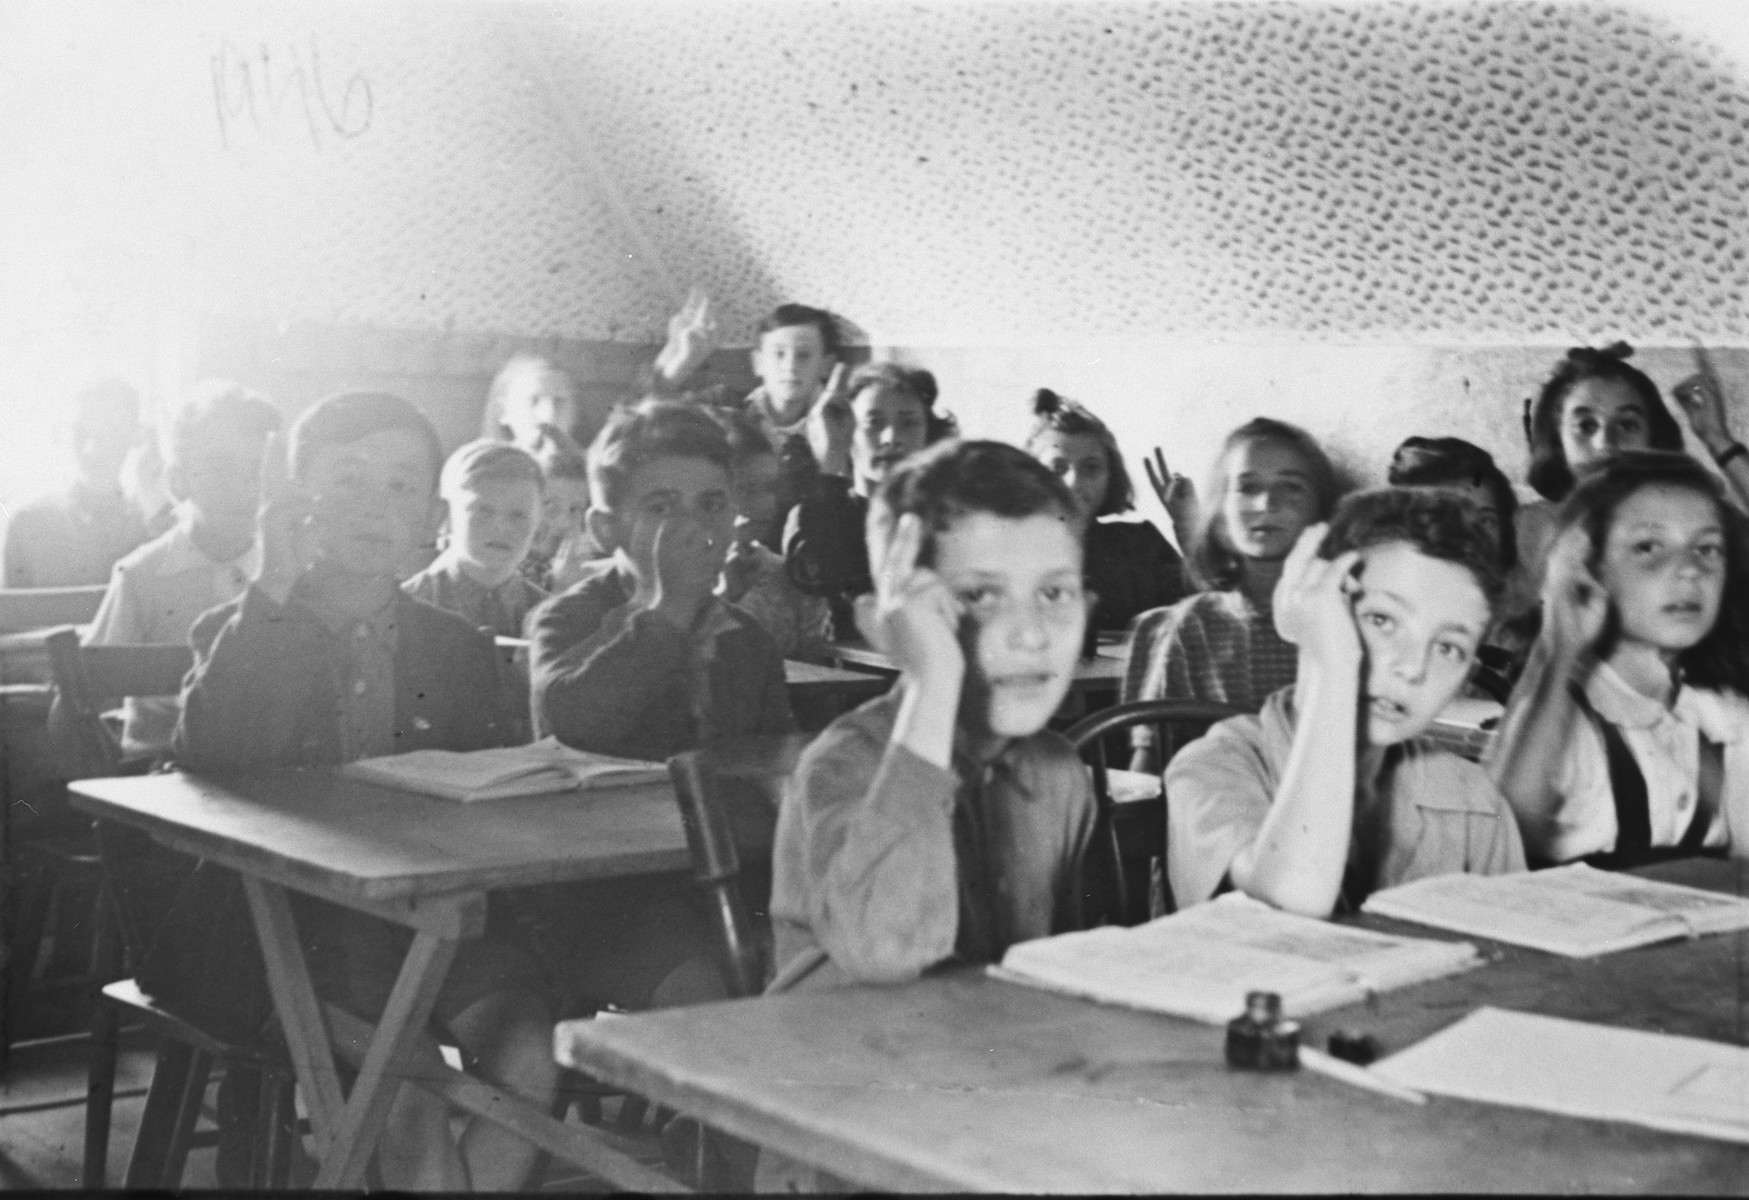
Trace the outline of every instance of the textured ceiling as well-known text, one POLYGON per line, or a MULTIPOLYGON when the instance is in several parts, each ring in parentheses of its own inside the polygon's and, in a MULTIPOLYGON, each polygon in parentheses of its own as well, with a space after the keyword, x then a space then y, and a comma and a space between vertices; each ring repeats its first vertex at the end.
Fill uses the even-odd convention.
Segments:
POLYGON ((1226 337, 1515 342, 1625 334, 1638 340, 1743 339, 1749 266, 1749 92, 1739 71, 1702 43, 1640 12, 1573 5, 855 3, 143 6, 33 43, 24 67, 77 103, 33 101, 23 153, 51 233, 18 236, 36 254, 28 321, 80 305, 94 326, 166 306, 284 321, 647 340, 658 336, 675 292, 697 281, 725 300, 732 337, 778 300, 821 302, 853 317, 876 341, 936 345, 1226 337), (83 280, 109 281, 74 304, 36 298, 83 280))

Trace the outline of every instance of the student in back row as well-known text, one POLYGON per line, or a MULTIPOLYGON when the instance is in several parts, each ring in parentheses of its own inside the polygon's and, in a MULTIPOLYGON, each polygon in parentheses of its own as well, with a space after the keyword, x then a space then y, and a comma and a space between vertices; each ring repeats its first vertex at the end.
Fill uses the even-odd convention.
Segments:
POLYGON ((71 435, 75 480, 63 490, 16 507, 6 522, 0 557, 0 585, 9 588, 53 588, 103 585, 116 561, 146 540, 146 529, 140 514, 122 492, 120 475, 125 459, 139 437, 139 396, 134 387, 121 379, 105 378, 86 384, 74 396, 71 435))
MULTIPOLYGON (((1203 589, 1167 609, 1144 613, 1135 624, 1120 694, 1123 700, 1196 699, 1257 711, 1270 694, 1294 681, 1298 654, 1278 633, 1272 613, 1273 596, 1288 554, 1306 527, 1327 519, 1340 493, 1329 458, 1311 435, 1293 424, 1257 417, 1229 434, 1217 463, 1200 531, 1189 553, 1193 576, 1203 589)), ((1163 757, 1152 726, 1138 726, 1134 731, 1132 768, 1157 774, 1163 757)))
MULTIPOLYGON (((199 773, 335 763, 426 748, 468 751, 502 744, 498 670, 491 641, 468 621, 415 600, 399 589, 395 568, 430 533, 441 451, 431 423, 407 401, 384 393, 350 392, 331 396, 304 413, 290 430, 289 465, 274 445, 268 456, 260 521, 261 561, 242 597, 203 616, 192 633, 197 659, 185 685, 177 746, 179 762, 199 773)), ((544 971, 494 903, 484 936, 461 942, 432 1017, 477 1061, 485 1077, 544 1106, 556 1081, 544 971)), ((448 1105, 411 1086, 399 1091, 379 1156, 386 1185, 406 1189, 515 1188, 525 1183, 535 1148, 489 1122, 469 1121, 458 1143, 450 1136, 448 1105)), ((308 898, 294 904, 320 993, 373 1020, 387 1001, 412 932, 370 916, 308 898)), ((216 981, 167 971, 166 1000, 199 1003, 216 981)), ((252 951, 232 947, 238 969, 247 969, 252 951)), ((435 1065, 439 1047, 427 1037, 420 1052, 435 1065)))
POLYGON ((435 562, 402 585, 407 594, 465 619, 499 636, 522 637, 525 615, 547 597, 545 592, 522 576, 520 569, 534 537, 542 509, 543 483, 540 466, 530 453, 510 443, 483 439, 465 444, 447 459, 440 476, 439 497, 447 506, 447 543, 435 562))
MULTIPOLYGON (((241 595, 258 568, 256 518, 263 451, 269 436, 280 428, 281 416, 269 400, 230 381, 210 380, 191 387, 172 416, 165 440, 165 480, 178 505, 177 523, 167 532, 118 561, 86 642, 95 645, 187 643, 192 626, 202 614, 241 595)), ((174 697, 128 699, 123 734, 123 750, 132 756, 168 752, 179 712, 174 697)))

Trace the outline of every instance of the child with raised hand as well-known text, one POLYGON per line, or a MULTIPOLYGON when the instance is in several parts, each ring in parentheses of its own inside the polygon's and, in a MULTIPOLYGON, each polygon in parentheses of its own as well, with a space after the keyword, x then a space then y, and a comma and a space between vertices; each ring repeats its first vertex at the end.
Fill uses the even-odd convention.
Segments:
POLYGON ((406 594, 459 616, 497 636, 521 637, 526 614, 547 597, 545 592, 518 572, 533 540, 542 504, 543 480, 538 462, 526 451, 510 443, 481 439, 458 448, 445 463, 439 479, 439 497, 447 505, 447 545, 431 566, 402 584, 406 594))
POLYGON ((791 580, 805 593, 826 597, 832 608, 835 637, 846 637, 852 626, 851 601, 872 588, 869 559, 864 530, 870 497, 901 460, 952 432, 951 420, 934 410, 938 387, 931 372, 888 364, 866 364, 850 374, 845 390, 853 425, 849 448, 850 478, 823 474, 812 493, 790 512, 784 538, 784 555, 791 580))
POLYGON ((1733 488, 1741 505, 1749 505, 1749 447, 1733 435, 1727 413, 1727 391, 1706 349, 1697 343, 1693 349, 1697 371, 1673 387, 1673 393, 1696 435, 1733 488))
POLYGON ((995 442, 953 441, 906 460, 878 488, 869 519, 869 541, 881 564, 874 594, 858 600, 857 618, 866 637, 900 666, 900 678, 891 693, 839 718, 809 747, 798 767, 776 833, 772 906, 780 987, 908 980, 945 961, 997 961, 1010 943, 1079 926, 1079 869, 1095 820, 1088 776, 1070 744, 1046 728, 1072 680, 1087 613, 1076 505, 1058 478, 1024 452, 995 442))
MULTIPOLYGON (((269 436, 281 426, 281 416, 268 399, 231 381, 207 380, 189 389, 173 413, 164 439, 166 484, 179 509, 175 526, 119 560, 85 643, 94 645, 186 643, 195 621, 206 611, 237 598, 247 586, 259 560, 255 533, 263 452, 269 436)), ((128 699, 121 744, 127 754, 156 754, 169 750, 179 711, 174 697, 128 699)))
POLYGON ((1135 493, 1114 436, 1106 425, 1081 404, 1040 388, 1033 397, 1034 425, 1024 448, 1066 483, 1077 504, 1075 516, 1083 537, 1086 579, 1096 599, 1090 625, 1097 630, 1123 631, 1140 612, 1176 603, 1188 592, 1182 558, 1151 523, 1100 520, 1133 510, 1135 493))
POLYGON ((1544 500, 1524 505, 1517 518, 1518 558, 1526 573, 1524 585, 1533 596, 1540 591, 1541 571, 1557 526, 1556 505, 1568 495, 1578 477, 1623 451, 1648 449, 1677 452, 1683 449, 1681 430, 1651 379, 1628 362, 1634 351, 1628 344, 1619 342, 1601 349, 1580 346, 1569 350, 1533 401, 1526 401, 1525 424, 1531 459, 1527 482, 1544 500))
POLYGON ((783 558, 774 549, 781 544, 782 524, 778 494, 780 469, 776 452, 760 426, 749 414, 740 411, 714 410, 728 436, 734 460, 734 485, 737 514, 730 551, 717 590, 723 599, 745 611, 771 635, 784 657, 819 662, 832 660, 830 607, 823 598, 802 593, 789 579, 783 558))
POLYGON ((1568 496, 1543 587, 1543 629, 1504 719, 1491 765, 1501 789, 1514 806, 1532 858, 1552 863, 1584 859, 1598 866, 1623 868, 1697 852, 1749 857, 1749 662, 1749 532, 1713 475, 1687 455, 1628 450, 1587 475, 1568 496))
POLYGON ((1328 525, 1307 527, 1284 564, 1275 598, 1274 618, 1298 654, 1297 683, 1270 696, 1261 713, 1228 719, 1179 753, 1165 771, 1170 804, 1167 858, 1170 884, 1179 906, 1198 903, 1230 887, 1290 911, 1323 918, 1339 907, 1353 910, 1373 891, 1426 876, 1463 872, 1490 874, 1524 869, 1523 851, 1513 816, 1482 767, 1418 737, 1465 684, 1502 587, 1497 545, 1467 501, 1444 492, 1391 487, 1349 496, 1328 525))
POLYGON ((655 760, 725 737, 792 730, 780 653, 763 628, 713 595, 730 551, 736 512, 730 443, 720 424, 701 407, 675 401, 646 401, 617 412, 589 451, 589 531, 613 556, 590 565, 580 583, 537 610, 529 622, 536 727, 582 749, 655 760))
MULTIPOLYGON (((1167 609, 1144 613, 1135 623, 1121 693, 1122 699, 1198 699, 1256 711, 1271 693, 1294 681, 1299 654, 1278 634, 1272 614, 1273 596, 1288 554, 1308 525, 1327 519, 1340 493, 1334 470, 1320 445, 1301 428, 1268 418, 1256 418, 1229 434, 1214 470, 1206 509, 1189 555, 1192 578, 1204 588, 1167 609)), ((1133 731, 1132 769, 1158 773, 1161 754, 1153 727, 1139 726, 1133 731)))
MULTIPOLYGON (((271 444, 265 460, 259 521, 260 564, 242 597, 201 617, 191 636, 197 657, 184 687, 176 744, 179 761, 197 773, 331 764, 425 748, 469 751, 502 743, 498 669, 492 642, 469 622, 402 594, 394 569, 433 525, 441 448, 430 422, 408 401, 387 393, 347 392, 329 396, 303 414, 291 428, 288 457, 271 444)), ((544 972, 495 903, 484 936, 461 943, 433 1013, 488 1079, 543 1105, 556 1082, 544 972)), ((522 1186, 534 1164, 535 1148, 489 1122, 469 1121, 458 1143, 449 1132, 450 1109, 441 1099, 409 1086, 396 1096, 379 1159, 387 1186, 412 1190, 501 1189, 522 1186)), ((295 904, 319 992, 373 1018, 387 1001, 412 932, 372 916, 312 899, 295 904)), ((168 1000, 209 987, 211 982, 167 971, 168 1000)), ((441 1060, 436 1042, 422 1037, 419 1052, 434 1065, 441 1060)), ((246 948, 237 968, 250 970, 246 948)))
MULTIPOLYGON (((590 529, 613 556, 592 565, 581 582, 536 610, 529 622, 535 729, 583 750, 657 761, 723 739, 793 732, 781 653, 759 624, 714 594, 729 551, 735 517, 731 450, 725 431, 700 405, 651 399, 617 411, 589 450, 590 529)), ((705 920, 696 912, 696 890, 686 878, 677 876, 566 885, 517 899, 565 993, 601 1005, 646 1009, 725 996, 705 920)))

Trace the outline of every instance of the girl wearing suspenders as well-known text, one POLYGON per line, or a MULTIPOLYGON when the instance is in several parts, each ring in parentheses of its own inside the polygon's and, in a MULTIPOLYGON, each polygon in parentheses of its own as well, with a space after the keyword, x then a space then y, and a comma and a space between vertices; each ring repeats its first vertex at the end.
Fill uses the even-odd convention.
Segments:
POLYGON ((1492 765, 1497 783, 1518 816, 1528 855, 1545 863, 1581 860, 1620 869, 1693 854, 1749 856, 1749 522, 1726 501, 1719 482, 1691 457, 1658 451, 1629 451, 1582 479, 1563 505, 1543 587, 1544 625, 1504 720, 1492 765))

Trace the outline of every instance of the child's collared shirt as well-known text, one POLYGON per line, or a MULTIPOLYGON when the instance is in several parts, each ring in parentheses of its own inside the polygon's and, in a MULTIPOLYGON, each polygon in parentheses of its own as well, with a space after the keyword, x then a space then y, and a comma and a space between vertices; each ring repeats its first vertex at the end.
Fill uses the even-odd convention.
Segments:
POLYGON ((900 699, 895 691, 839 718, 805 751, 780 814, 775 838, 771 908, 778 974, 814 987, 853 982, 891 982, 909 979, 950 958, 968 962, 996 961, 1012 943, 1080 927, 1082 910, 1081 865, 1094 829, 1095 811, 1088 772, 1066 740, 1049 731, 1014 741, 989 765, 976 764, 956 750, 952 770, 936 766, 889 742, 900 699))
POLYGON ((456 559, 445 554, 402 585, 404 591, 422 601, 461 616, 477 627, 491 629, 495 635, 520 638, 529 612, 547 598, 548 593, 516 572, 496 587, 489 587, 470 576, 456 559))
MULTIPOLYGON (((222 563, 211 558, 194 542, 189 524, 184 520, 154 540, 132 551, 115 564, 105 595, 85 643, 95 645, 188 644, 193 623, 205 612, 236 599, 247 588, 259 562, 259 551, 253 543, 238 557, 222 563)), ((129 698, 125 706, 123 749, 128 754, 156 753, 170 749, 179 708, 175 697, 129 698)))
MULTIPOLYGON (((1728 693, 1683 685, 1669 708, 1633 689, 1609 664, 1599 662, 1585 683, 1585 701, 1597 718, 1614 724, 1644 778, 1652 847, 1678 846, 1694 817, 1699 797, 1700 739, 1703 735, 1723 748, 1723 777, 1719 805, 1702 844, 1706 847, 1730 846, 1733 857, 1749 857, 1749 699, 1728 693)), ((1541 848, 1550 860, 1561 862, 1616 849, 1618 830, 1612 783, 1602 733, 1582 712, 1560 753, 1551 784, 1562 800, 1551 822, 1552 839, 1541 848)))
MULTIPOLYGON (((1454 873, 1499 874, 1525 870, 1524 852, 1514 816, 1482 766, 1418 738, 1386 749, 1376 775, 1358 781, 1351 849, 1342 891, 1344 903, 1355 907, 1370 892, 1420 878, 1454 873)), ((1167 868, 1173 896, 1180 909, 1211 898, 1219 890, 1238 851, 1255 840, 1271 808, 1291 752, 1295 726, 1292 687, 1271 694, 1260 713, 1227 719, 1177 754, 1164 772, 1168 809, 1167 868)))
POLYGON ((746 614, 716 598, 710 599, 690 630, 680 630, 662 615, 631 608, 632 584, 612 559, 591 565, 579 583, 536 609, 528 619, 534 736, 554 735, 567 744, 589 751, 657 761, 722 738, 793 732, 782 655, 769 635, 746 614))

